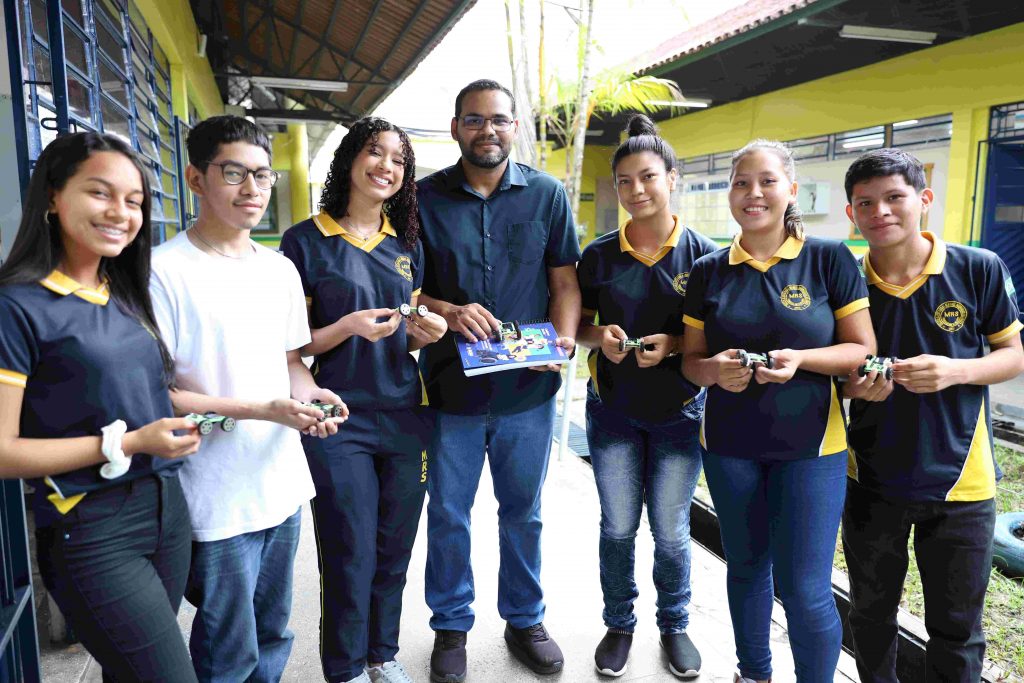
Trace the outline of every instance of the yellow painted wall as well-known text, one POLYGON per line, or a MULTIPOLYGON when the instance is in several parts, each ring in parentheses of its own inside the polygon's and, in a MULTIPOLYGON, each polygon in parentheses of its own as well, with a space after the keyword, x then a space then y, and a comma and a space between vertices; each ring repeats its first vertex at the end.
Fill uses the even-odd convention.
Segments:
MULTIPOLYGON (((1022 23, 833 76, 661 122, 661 132, 682 157, 735 150, 757 136, 786 140, 861 128, 896 121, 952 113, 953 123, 947 187, 934 189, 946 193, 945 239, 964 243, 968 238, 979 141, 988 137, 989 107, 1024 100, 1024 23, 1022 23)), ((980 225, 976 218, 975 239, 980 225)))
POLYGON ((208 60, 197 55, 199 39, 199 30, 195 22, 188 0, 133 0, 171 63, 173 112, 187 121, 189 104, 195 106, 201 118, 222 114, 224 106, 208 60))

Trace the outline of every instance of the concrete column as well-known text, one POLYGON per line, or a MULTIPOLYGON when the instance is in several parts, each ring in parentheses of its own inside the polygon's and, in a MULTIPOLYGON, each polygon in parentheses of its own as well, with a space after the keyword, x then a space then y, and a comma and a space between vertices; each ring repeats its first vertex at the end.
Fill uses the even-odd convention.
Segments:
MULTIPOLYGON (((990 119, 990 107, 957 109, 953 111, 953 130, 950 143, 948 179, 946 189, 946 217, 943 237, 948 242, 967 244, 971 242, 978 244, 980 240, 985 181, 985 165, 987 161, 987 147, 982 144, 979 156, 979 142, 988 138, 990 119), (972 215, 974 220, 974 232, 972 238, 971 231, 972 215)), ((934 188, 940 192, 944 188, 934 188)))
POLYGON ((290 142, 290 178, 292 222, 297 223, 308 218, 310 214, 309 157, 307 128, 305 123, 287 125, 290 142))
POLYGON ((187 87, 187 81, 183 64, 172 62, 170 66, 172 107, 173 113, 183 120, 185 123, 189 123, 189 101, 187 87))

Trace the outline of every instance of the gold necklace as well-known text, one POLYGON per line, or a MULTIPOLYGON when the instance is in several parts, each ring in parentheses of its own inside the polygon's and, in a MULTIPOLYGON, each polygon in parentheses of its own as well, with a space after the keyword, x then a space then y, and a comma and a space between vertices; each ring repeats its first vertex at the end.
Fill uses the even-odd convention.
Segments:
POLYGON ((203 238, 199 232, 197 227, 194 226, 188 230, 202 243, 218 254, 224 257, 237 260, 246 258, 249 254, 238 255, 234 255, 223 252, 203 238))

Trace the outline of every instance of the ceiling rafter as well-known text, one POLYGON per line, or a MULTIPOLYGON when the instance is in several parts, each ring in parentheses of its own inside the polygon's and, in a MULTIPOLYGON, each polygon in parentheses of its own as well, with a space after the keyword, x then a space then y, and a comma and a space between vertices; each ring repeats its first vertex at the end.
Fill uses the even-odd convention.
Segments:
MULTIPOLYGON (((401 44, 413 27, 416 21, 429 3, 429 0, 420 0, 420 1, 414 12, 399 35, 395 40, 395 44, 401 44)), ((379 64, 371 74, 368 80, 371 80, 379 75, 394 53, 390 52, 379 64)), ((355 107, 366 91, 368 86, 364 85, 356 96, 352 99, 352 106, 355 107)))

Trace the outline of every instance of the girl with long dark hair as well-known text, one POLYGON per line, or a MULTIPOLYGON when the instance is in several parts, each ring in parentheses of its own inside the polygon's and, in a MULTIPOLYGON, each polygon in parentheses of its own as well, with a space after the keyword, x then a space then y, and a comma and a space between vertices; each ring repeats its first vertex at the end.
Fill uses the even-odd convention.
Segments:
POLYGON ((833 680, 842 641, 842 628, 831 590, 832 561, 846 487, 847 441, 842 403, 833 376, 845 375, 875 349, 865 283, 853 255, 842 242, 805 236, 796 201, 797 184, 792 153, 776 141, 755 140, 733 154, 729 195, 730 211, 741 229, 731 246, 698 260, 690 274, 685 310, 684 373, 693 383, 709 387, 701 431, 706 479, 719 517, 727 564, 727 589, 739 663, 735 681, 770 681, 772 672, 769 640, 774 578, 785 612, 798 683, 823 683, 833 680))
POLYGON ((148 292, 151 241, 150 194, 146 172, 130 146, 111 135, 80 133, 58 138, 43 151, 34 170, 15 242, 0 276, 0 477, 23 477, 33 486, 39 568, 47 587, 78 636, 103 668, 105 681, 196 681, 176 619, 187 577, 190 558, 190 528, 187 507, 177 478, 178 458, 194 453, 201 442, 192 422, 173 416, 168 387, 174 371, 168 354, 159 339, 148 292))
POLYGON ((411 680, 396 660, 402 593, 424 496, 427 473, 425 441, 434 422, 421 404, 422 390, 416 363, 409 352, 441 338, 448 327, 441 316, 416 311, 423 274, 414 178, 415 159, 410 141, 404 131, 380 118, 363 118, 353 125, 336 151, 322 195, 320 213, 286 231, 281 244, 282 252, 296 264, 306 293, 312 340, 302 353, 315 356, 317 383, 343 396, 351 415, 337 435, 322 440, 302 438, 317 491, 312 507, 317 533, 322 598, 321 653, 324 674, 328 681, 378 681, 404 683, 411 680))
POLYGON ((634 575, 635 539, 645 501, 655 544, 654 582, 657 593, 657 622, 671 671, 681 677, 697 677, 702 659, 687 634, 691 559, 689 521, 690 502, 702 467, 698 433, 705 393, 681 375, 682 314, 689 272, 696 259, 719 248, 712 240, 686 227, 671 210, 671 195, 677 181, 676 155, 648 117, 636 114, 627 124, 628 137, 613 154, 612 168, 619 201, 631 217, 620 229, 599 237, 585 249, 578 270, 584 310, 576 339, 591 349, 587 409, 587 434, 601 505, 600 542, 600 576, 604 602, 603 618, 608 631, 595 651, 596 669, 605 676, 623 675, 637 621, 632 608, 638 593, 634 575))

